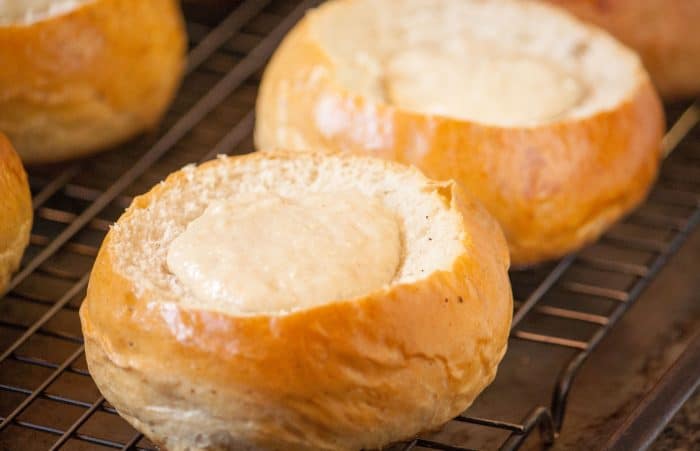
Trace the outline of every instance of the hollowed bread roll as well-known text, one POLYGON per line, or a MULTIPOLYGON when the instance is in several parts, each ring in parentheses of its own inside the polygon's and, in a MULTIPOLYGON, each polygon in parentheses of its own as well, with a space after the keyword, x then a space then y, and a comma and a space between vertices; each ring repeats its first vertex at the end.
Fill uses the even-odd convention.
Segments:
POLYGON ((11 274, 19 266, 23 252, 29 242, 33 213, 31 197, 27 177, 21 162, 7 138, 0 132, 0 298, 4 292, 11 274))
POLYGON ((464 410, 491 380, 505 351, 512 311, 506 243, 498 227, 485 210, 452 182, 433 182, 412 168, 372 158, 318 153, 279 152, 218 160, 179 171, 135 201, 108 234, 100 250, 80 312, 89 369, 101 392, 126 420, 169 451, 205 449, 344 450, 373 449, 438 427, 464 410))
POLYGON ((607 30, 623 42, 638 52, 654 83, 663 97, 673 99, 700 94, 700 14, 700 2, 696 0, 596 0, 548 0, 549 2, 567 9, 582 19, 589 21, 607 30))
POLYGON ((597 238, 600 233, 643 199, 658 169, 663 128, 661 104, 637 56, 603 32, 551 6, 532 1, 504 0, 378 0, 335 0, 309 13, 287 36, 265 71, 257 104, 256 146, 268 149, 323 149, 362 153, 417 165, 431 178, 456 180, 478 197, 503 226, 514 265, 527 265, 562 256, 597 238))
POLYGON ((8 135, 25 163, 46 163, 73 158, 95 152, 123 141, 155 125, 170 102, 179 84, 184 66, 186 38, 178 0, 11 0, 0 3, 0 130, 8 135))

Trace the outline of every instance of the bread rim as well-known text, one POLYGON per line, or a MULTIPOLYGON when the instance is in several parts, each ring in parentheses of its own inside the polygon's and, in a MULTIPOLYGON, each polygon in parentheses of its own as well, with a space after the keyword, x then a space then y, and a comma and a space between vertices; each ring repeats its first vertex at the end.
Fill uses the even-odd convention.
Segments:
POLYGON ((0 205, 2 209, 0 216, 0 298, 5 291, 11 274, 18 268, 24 250, 29 243, 33 214, 31 194, 26 173, 18 156, 6 136, 0 133, 0 205))
POLYGON ((19 22, 0 25, 0 61, 8 62, 0 72, 0 130, 9 136, 24 162, 29 164, 53 162, 87 155, 122 142, 155 125, 173 98, 184 70, 186 39, 182 15, 178 0, 89 0, 71 9, 29 23, 19 22))
POLYGON ((584 0, 546 0, 551 3, 566 9, 581 18, 605 29, 639 53, 656 87, 664 98, 673 100, 700 94, 700 29, 697 25, 700 21, 700 2, 693 0, 676 0, 672 2, 665 0, 609 0, 604 2, 584 0))
MULTIPOLYGON (((462 213, 464 252, 455 259, 451 270, 438 271, 412 283, 399 284, 352 300, 343 300, 278 316, 263 314, 243 316, 184 308, 177 304, 161 303, 147 292, 137 293, 133 283, 115 270, 111 231, 101 246, 80 311, 88 367, 99 389, 126 420, 168 451, 191 449, 372 449, 438 427, 463 411, 494 377, 506 348, 512 314, 507 245, 497 225, 481 206, 452 182, 435 185, 445 207, 462 213), (443 401, 437 402, 425 396, 427 390, 443 401), (251 403, 250 393, 261 395, 251 403)), ((137 209, 147 208, 175 183, 188 176, 180 170, 146 194, 136 198, 121 220, 129 217, 137 209)), ((208 162, 196 170, 223 164, 245 164, 262 158, 285 159, 300 158, 297 152, 279 152, 208 162)), ((391 170, 407 170, 397 164, 373 160, 391 170)), ((303 154, 318 160, 329 155, 303 154)))
MULTIPOLYGON (((345 90, 333 76, 337 68, 309 31, 315 14, 307 14, 286 37, 272 58, 264 73, 256 105, 255 146, 266 149, 322 149, 366 154, 416 165, 429 177, 441 180, 454 179, 475 195, 499 222, 509 243, 513 265, 519 268, 558 258, 596 240, 605 230, 643 200, 655 179, 661 158, 661 143, 665 126, 662 105, 645 71, 640 66, 635 87, 616 107, 586 117, 565 119, 538 125, 505 127, 441 116, 417 113, 374 101, 345 90), (334 121, 334 132, 328 133, 312 118, 321 103, 325 115, 343 119, 334 121), (277 130, 283 126, 289 131, 282 138, 277 130), (277 121, 284 117, 285 125, 277 121)), ((552 6, 543 5, 556 14, 568 15, 552 6)), ((593 33, 606 33, 592 26, 584 25, 593 33)))

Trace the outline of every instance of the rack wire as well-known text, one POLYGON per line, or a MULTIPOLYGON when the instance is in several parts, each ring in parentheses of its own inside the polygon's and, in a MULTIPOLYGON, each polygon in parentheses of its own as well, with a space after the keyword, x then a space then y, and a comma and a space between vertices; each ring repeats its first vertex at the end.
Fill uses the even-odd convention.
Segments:
MULTIPOLYGON (((155 446, 124 422, 97 390, 87 371, 77 311, 84 294, 92 262, 108 228, 133 198, 174 170, 192 161, 204 161, 218 154, 240 154, 252 150, 251 136, 254 123, 254 102, 260 71, 285 33, 315 1, 251 0, 240 2, 217 24, 189 21, 190 51, 184 85, 160 128, 118 150, 59 167, 35 169, 30 172, 35 220, 29 248, 0 305, 0 449, 91 449, 152 450, 155 446)), ((501 393, 496 382, 472 408, 449 423, 442 431, 395 446, 399 450, 433 449, 462 451, 479 448, 516 449, 537 430, 544 445, 552 443, 563 423, 568 393, 580 367, 700 221, 700 103, 668 105, 667 114, 671 127, 665 141, 667 151, 672 153, 665 163, 658 182, 645 204, 588 248, 557 263, 511 274, 516 300, 510 347, 503 364, 523 358, 523 345, 545 349, 561 370, 552 383, 533 382, 532 391, 547 391, 549 402, 533 401, 525 412, 513 411, 508 400, 514 393, 501 393)))

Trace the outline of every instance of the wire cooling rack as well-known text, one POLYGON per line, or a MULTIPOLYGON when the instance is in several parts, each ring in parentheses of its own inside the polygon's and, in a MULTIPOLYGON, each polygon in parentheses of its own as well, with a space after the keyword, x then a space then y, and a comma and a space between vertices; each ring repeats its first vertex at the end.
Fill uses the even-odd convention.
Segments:
MULTIPOLYGON (((124 422, 98 392, 87 371, 77 311, 85 291, 91 265, 107 229, 134 197, 186 163, 208 160, 218 154, 241 154, 253 149, 254 102, 261 70, 285 33, 315 1, 250 0, 237 3, 221 21, 189 20, 190 51, 184 85, 159 129, 115 151, 69 164, 29 171, 36 219, 30 243, 21 267, 0 303, 0 450, 95 449, 150 450, 155 446, 124 422)), ((481 448, 515 450, 536 431, 542 444, 552 443, 563 422, 569 390, 580 367, 700 221, 700 131, 696 125, 700 116, 698 102, 666 106, 670 129, 665 142, 670 155, 647 202, 590 247, 553 264, 511 274, 516 302, 510 345, 503 366, 536 352, 555 362, 559 372, 552 378, 543 377, 533 369, 509 392, 499 391, 498 378, 509 377, 503 369, 496 381, 469 410, 446 425, 443 431, 394 446, 398 449, 467 450, 481 448), (522 392, 549 392, 548 401, 522 399, 522 392)))

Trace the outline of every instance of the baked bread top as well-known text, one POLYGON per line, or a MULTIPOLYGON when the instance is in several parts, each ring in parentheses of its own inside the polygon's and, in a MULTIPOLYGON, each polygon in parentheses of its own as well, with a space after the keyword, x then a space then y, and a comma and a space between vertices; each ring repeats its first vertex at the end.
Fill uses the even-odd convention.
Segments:
POLYGON ((0 61, 7 63, 0 72, 0 131, 8 135, 25 164, 55 162, 90 154, 120 143, 155 125, 172 99, 180 82, 185 62, 186 38, 182 15, 178 0, 94 0, 56 1, 35 0, 3 2, 0 24, 0 61))
POLYGON ((397 284, 414 282, 436 271, 449 269, 459 255, 465 252, 461 218, 456 210, 447 210, 440 196, 423 194, 429 184, 417 170, 387 170, 396 166, 366 158, 278 155, 273 153, 249 158, 243 164, 231 159, 197 168, 188 166, 153 191, 148 208, 140 208, 141 199, 112 227, 110 241, 114 255, 115 270, 133 281, 137 292, 150 292, 159 299, 176 301, 186 306, 227 312, 231 314, 283 314, 301 308, 364 295, 397 284), (290 293, 277 286, 277 293, 264 290, 278 302, 258 298, 257 303, 241 301, 238 306, 222 301, 229 295, 239 296, 237 289, 227 290, 225 284, 241 285, 263 267, 275 264, 275 259, 283 264, 276 278, 283 278, 290 268, 303 271, 307 279, 289 280, 290 293), (367 290, 357 291, 359 280, 347 272, 336 283, 342 285, 326 293, 336 293, 335 297, 326 295, 312 301, 302 298, 309 291, 309 278, 329 265, 344 265, 348 259, 359 266, 365 259, 365 267, 358 267, 358 274, 378 271, 382 277, 367 290), (254 254, 263 261, 230 261, 238 265, 229 275, 241 279, 231 282, 226 274, 215 274, 217 267, 205 267, 207 257, 220 263, 228 254, 254 254), (218 287, 201 287, 196 280, 213 279, 219 280, 218 287), (320 259, 318 266, 302 260, 320 259), (339 248, 334 252, 325 252, 328 245, 339 248), (298 282, 300 290, 298 297, 294 292, 298 282), (359 258, 351 255, 353 250, 360 253, 359 258))

